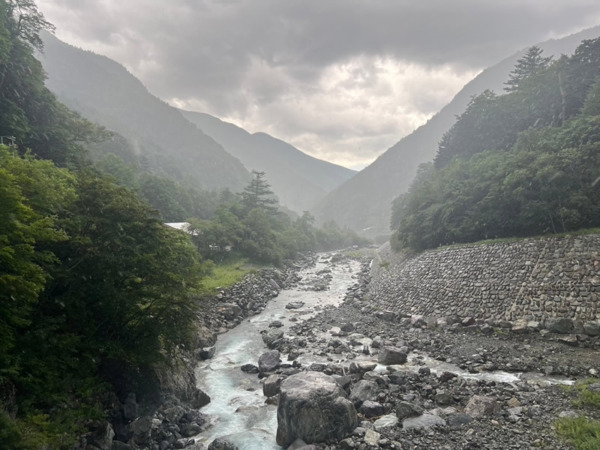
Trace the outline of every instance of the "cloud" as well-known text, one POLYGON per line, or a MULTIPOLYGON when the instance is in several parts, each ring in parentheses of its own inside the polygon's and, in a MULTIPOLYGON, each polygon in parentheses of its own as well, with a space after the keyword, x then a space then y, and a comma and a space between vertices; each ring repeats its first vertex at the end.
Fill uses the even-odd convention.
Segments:
POLYGON ((502 2, 483 2, 479 0, 433 0, 422 2, 407 0, 169 0, 102 0, 38 0, 39 7, 57 27, 57 35, 69 43, 107 55, 123 64, 144 82, 151 92, 169 102, 231 119, 253 131, 264 131, 293 143, 309 153, 345 164, 360 165, 371 160, 436 112, 478 71, 518 50, 551 37, 557 37, 600 22, 600 3, 589 0, 509 0, 502 2))

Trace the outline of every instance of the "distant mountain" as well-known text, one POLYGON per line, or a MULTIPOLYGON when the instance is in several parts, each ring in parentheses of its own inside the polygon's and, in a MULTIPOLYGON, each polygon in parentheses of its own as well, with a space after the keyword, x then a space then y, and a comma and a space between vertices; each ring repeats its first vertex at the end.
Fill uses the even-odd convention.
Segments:
MULTIPOLYGON (((48 75, 47 86, 62 102, 85 117, 125 137, 128 145, 138 155, 145 170, 174 179, 185 185, 208 189, 228 187, 233 190, 241 190, 251 176, 239 160, 229 154, 216 142, 183 117, 180 112, 149 93, 142 83, 119 64, 109 58, 76 48, 64 43, 48 33, 43 33, 44 52, 38 55, 48 75)), ((112 145, 124 145, 117 140, 112 145)))
POLYGON ((355 171, 324 161, 311 157, 289 144, 264 133, 251 134, 239 127, 204 113, 181 111, 187 119, 218 142, 230 153, 241 161, 247 169, 265 172, 268 181, 282 204, 299 213, 310 209, 328 193, 352 177, 355 171))
MULTIPOLYGON (((457 115, 463 112, 471 98, 487 89, 502 93, 505 82, 518 59, 523 55, 525 49, 485 70, 470 82, 456 95, 452 101, 426 123, 391 147, 374 162, 324 198, 313 211, 319 221, 334 220, 343 225, 372 237, 389 234, 391 204, 395 197, 407 190, 420 164, 432 160, 437 151, 438 143, 444 134, 454 123, 457 115)), ((583 39, 594 39, 600 35, 600 25, 558 40, 550 40, 537 45, 544 50, 544 56, 567 54, 571 54, 583 39)))

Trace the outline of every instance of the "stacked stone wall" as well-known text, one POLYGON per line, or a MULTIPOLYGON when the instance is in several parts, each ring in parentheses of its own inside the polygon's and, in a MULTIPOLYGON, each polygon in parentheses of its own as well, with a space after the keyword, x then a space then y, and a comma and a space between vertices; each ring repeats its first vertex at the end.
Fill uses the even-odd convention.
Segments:
POLYGON ((410 256, 393 252, 386 243, 373 261, 369 298, 378 308, 406 314, 420 314, 437 317, 452 315, 469 316, 482 320, 488 319, 513 321, 520 319, 543 321, 551 317, 564 317, 584 321, 600 319, 600 234, 530 239, 488 244, 477 244, 433 250, 410 256))

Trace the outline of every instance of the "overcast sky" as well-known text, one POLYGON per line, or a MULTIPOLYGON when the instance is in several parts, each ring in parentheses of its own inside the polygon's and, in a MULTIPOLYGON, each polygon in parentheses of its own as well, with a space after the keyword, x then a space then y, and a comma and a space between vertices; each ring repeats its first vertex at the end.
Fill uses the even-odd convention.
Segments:
POLYGON ((546 39, 564 36, 600 23, 600 0, 190 0, 37 0, 38 7, 57 28, 56 35, 70 44, 105 55, 125 65, 154 94, 173 105, 190 110, 206 112, 236 124, 251 132, 262 131, 287 141, 311 155, 352 168, 362 168, 441 109, 476 73, 519 50, 546 39))

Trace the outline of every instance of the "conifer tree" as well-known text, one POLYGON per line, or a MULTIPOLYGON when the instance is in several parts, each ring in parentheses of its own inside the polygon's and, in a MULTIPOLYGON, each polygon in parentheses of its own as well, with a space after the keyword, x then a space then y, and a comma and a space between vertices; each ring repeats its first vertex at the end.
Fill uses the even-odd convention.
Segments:
POLYGON ((506 83, 505 91, 510 92, 519 90, 522 81, 530 77, 539 73, 547 67, 552 59, 552 57, 542 57, 543 50, 536 46, 532 46, 527 51, 524 56, 520 58, 514 68, 509 75, 509 79, 506 83))

